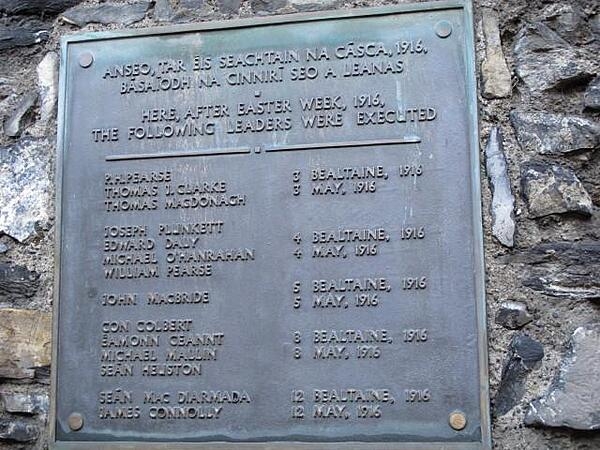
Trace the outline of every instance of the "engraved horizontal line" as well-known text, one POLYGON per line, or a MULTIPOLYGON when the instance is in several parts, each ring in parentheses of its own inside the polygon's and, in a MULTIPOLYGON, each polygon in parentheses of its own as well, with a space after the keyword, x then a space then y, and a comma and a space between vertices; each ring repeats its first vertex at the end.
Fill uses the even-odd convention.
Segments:
POLYGON ((231 155, 240 154, 247 154, 251 152, 251 149, 247 147, 238 147, 234 148, 229 148, 195 151, 186 151, 172 152, 154 153, 132 154, 121 154, 109 155, 105 157, 105 161, 115 161, 134 160, 153 159, 183 157, 206 156, 231 155))
POLYGON ((265 149, 266 152, 295 151, 296 150, 308 150, 334 148, 357 147, 368 146, 406 144, 413 144, 420 143, 421 139, 418 137, 406 137, 401 139, 387 139, 371 140, 353 141, 331 142, 322 143, 302 144, 276 146, 265 149))

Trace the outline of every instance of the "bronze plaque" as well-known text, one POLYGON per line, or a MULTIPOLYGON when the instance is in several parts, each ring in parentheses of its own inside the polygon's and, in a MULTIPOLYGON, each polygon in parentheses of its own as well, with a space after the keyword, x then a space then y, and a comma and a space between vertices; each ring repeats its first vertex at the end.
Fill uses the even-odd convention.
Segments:
POLYGON ((440 2, 383 9, 335 12, 145 30, 75 35, 63 41, 60 109, 58 262, 53 385, 52 446, 67 449, 271 448, 470 449, 489 448, 478 148, 471 12, 469 2, 440 2))

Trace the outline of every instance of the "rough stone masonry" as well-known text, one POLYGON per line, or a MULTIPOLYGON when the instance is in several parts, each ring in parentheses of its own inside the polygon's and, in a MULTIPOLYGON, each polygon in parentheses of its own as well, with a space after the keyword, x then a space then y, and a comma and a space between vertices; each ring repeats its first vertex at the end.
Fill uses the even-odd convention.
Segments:
MULTIPOLYGON (((600 4, 594 0, 475 0, 475 19, 481 141, 481 160, 486 262, 492 423, 494 449, 600 449, 600 205, 600 75, 600 4)), ((54 243, 54 183, 59 36, 67 33, 162 25, 391 4, 400 2, 376 0, 107 0, 0 0, 0 269, 0 449, 46 449, 49 384, 54 243)))

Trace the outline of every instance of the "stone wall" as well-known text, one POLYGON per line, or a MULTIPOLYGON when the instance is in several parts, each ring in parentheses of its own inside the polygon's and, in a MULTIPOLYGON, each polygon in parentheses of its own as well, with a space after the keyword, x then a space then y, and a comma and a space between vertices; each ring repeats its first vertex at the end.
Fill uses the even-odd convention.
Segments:
MULTIPOLYGON (((599 142, 600 80, 598 76, 600 47, 600 18, 596 0, 480 0, 475 2, 481 133, 481 159, 487 281, 490 377, 494 449, 600 449, 600 349, 600 242, 600 185, 599 142)), ((59 36, 76 32, 281 14, 322 9, 341 9, 397 3, 375 0, 174 0, 103 2, 93 0, 0 0, 0 231, 0 449, 45 448, 49 395, 54 236, 54 177, 59 36)))

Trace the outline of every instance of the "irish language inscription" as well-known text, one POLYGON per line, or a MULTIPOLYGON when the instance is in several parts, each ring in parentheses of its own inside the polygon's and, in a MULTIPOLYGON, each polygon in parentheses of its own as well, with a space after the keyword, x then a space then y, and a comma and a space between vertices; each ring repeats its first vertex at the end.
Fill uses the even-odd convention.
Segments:
POLYGON ((391 12, 348 17, 155 34, 75 39, 65 45, 65 76, 59 308, 58 315, 56 439, 60 441, 323 442, 478 442, 482 441, 478 271, 480 253, 477 223, 473 220, 472 121, 468 107, 468 19, 461 7, 419 12, 391 12))

